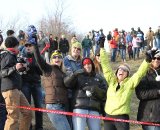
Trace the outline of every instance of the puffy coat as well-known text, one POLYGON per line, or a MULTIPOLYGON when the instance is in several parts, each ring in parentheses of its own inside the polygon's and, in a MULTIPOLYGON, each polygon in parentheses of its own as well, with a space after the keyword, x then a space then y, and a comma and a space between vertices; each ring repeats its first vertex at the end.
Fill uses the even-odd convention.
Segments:
POLYGON ((96 75, 95 72, 94 64, 92 62, 92 70, 91 74, 84 72, 82 74, 76 75, 73 73, 65 78, 65 83, 66 87, 72 87, 73 93, 73 100, 72 102, 73 108, 86 109, 99 111, 100 113, 101 106, 101 102, 102 104, 104 97, 105 99, 106 91, 106 85, 104 81, 100 75, 96 75), (92 92, 92 96, 90 97, 89 98, 86 94, 86 90, 88 90, 92 92))
MULTIPOLYGON (((141 121, 152 122, 160 123, 160 93, 159 95, 158 90, 160 90, 160 81, 156 81, 155 79, 157 75, 153 69, 150 69, 147 73, 145 77, 143 78, 139 84, 136 89, 136 93, 137 97, 140 101, 138 109, 137 120, 141 121)), ((157 70, 158 74, 160 74, 160 70, 157 70)))
POLYGON ((46 63, 40 55, 38 48, 38 46, 37 45, 33 46, 35 47, 35 53, 34 51, 35 58, 38 64, 40 69, 41 69, 43 75, 42 78, 42 86, 44 87, 46 95, 45 98, 46 105, 47 104, 57 103, 66 104, 68 100, 67 99, 67 89, 64 84, 64 82, 63 80, 65 75, 64 74, 60 68, 61 67, 59 67, 55 65, 50 65, 46 63))

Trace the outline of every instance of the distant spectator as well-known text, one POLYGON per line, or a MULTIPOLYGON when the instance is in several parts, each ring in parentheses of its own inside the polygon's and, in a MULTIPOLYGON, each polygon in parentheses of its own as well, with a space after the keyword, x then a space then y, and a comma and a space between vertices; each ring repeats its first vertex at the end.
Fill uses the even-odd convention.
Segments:
POLYGON ((147 48, 149 49, 153 48, 153 44, 154 36, 154 32, 153 32, 151 27, 149 27, 149 29, 146 35, 147 41, 147 48))
POLYGON ((42 31, 39 31, 38 36, 38 45, 41 55, 46 61, 48 64, 49 62, 49 50, 48 52, 50 45, 49 40, 44 34, 42 31))
POLYGON ((90 57, 90 51, 92 48, 92 43, 90 39, 89 40, 89 35, 85 36, 85 37, 82 41, 83 57, 90 57))
POLYGON ((158 26, 158 28, 155 33, 156 39, 156 48, 160 49, 160 26, 158 26))
POLYGON ((59 42, 59 50, 62 52, 63 58, 67 55, 68 55, 69 49, 69 43, 67 39, 66 40, 65 35, 62 35, 59 42))
POLYGON ((49 49, 49 56, 50 58, 53 51, 58 49, 58 37, 55 37, 54 39, 53 34, 50 34, 49 37, 50 46, 49 49))
POLYGON ((1 33, 3 32, 0 30, 0 47, 3 41, 3 37, 1 33))

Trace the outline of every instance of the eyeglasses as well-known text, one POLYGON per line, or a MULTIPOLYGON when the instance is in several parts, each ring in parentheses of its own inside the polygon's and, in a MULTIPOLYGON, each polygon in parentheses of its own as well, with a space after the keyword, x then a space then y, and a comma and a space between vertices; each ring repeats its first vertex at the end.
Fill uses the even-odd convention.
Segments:
POLYGON ((101 55, 99 54, 95 55, 99 57, 101 55))
POLYGON ((81 51, 81 48, 73 47, 73 48, 78 50, 81 51))
POLYGON ((62 59, 62 56, 55 56, 51 57, 54 59, 59 58, 57 59, 62 59))
POLYGON ((160 57, 153 57, 153 60, 157 60, 155 59, 160 60, 160 57))
POLYGON ((25 47, 31 47, 33 45, 29 44, 26 44, 25 47))

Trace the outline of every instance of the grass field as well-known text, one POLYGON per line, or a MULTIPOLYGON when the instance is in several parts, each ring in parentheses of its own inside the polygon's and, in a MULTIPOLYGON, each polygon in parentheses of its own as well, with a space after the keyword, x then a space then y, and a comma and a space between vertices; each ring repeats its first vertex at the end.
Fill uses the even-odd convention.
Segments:
MULTIPOLYGON (((132 120, 136 120, 137 112, 138 108, 138 104, 139 102, 137 98, 136 97, 135 93, 134 92, 131 103, 131 108, 130 119, 132 120)), ((141 58, 135 61, 133 60, 127 60, 127 62, 130 66, 131 70, 131 75, 135 72, 136 72, 141 63, 142 63, 143 59, 144 56, 142 54, 141 58)), ((44 117, 42 118, 44 118, 44 122, 43 127, 44 125, 44 130, 55 130, 52 126, 52 125, 48 118, 46 113, 44 113, 44 117)), ((130 128, 132 128, 129 130, 142 130, 140 125, 132 124, 130 124, 130 128)), ((116 70, 119 64, 121 64, 121 60, 118 58, 117 62, 115 63, 110 64, 112 65, 113 70, 116 70)), ((33 123, 34 125, 34 120, 33 123)), ((103 127, 103 122, 102 125, 103 127)), ((103 128, 101 129, 103 130, 103 128)))

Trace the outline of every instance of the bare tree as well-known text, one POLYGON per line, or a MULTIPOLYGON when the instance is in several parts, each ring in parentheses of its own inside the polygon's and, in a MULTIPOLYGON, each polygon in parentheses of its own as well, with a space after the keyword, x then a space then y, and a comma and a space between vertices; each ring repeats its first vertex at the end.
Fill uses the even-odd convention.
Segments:
POLYGON ((70 6, 65 6, 66 2, 65 0, 55 0, 53 4, 53 1, 51 2, 50 7, 47 7, 47 13, 46 17, 44 16, 39 22, 39 29, 45 32, 48 32, 54 34, 54 35, 59 37, 62 35, 60 34, 65 34, 67 38, 71 37, 71 35, 74 31, 74 29, 72 26, 71 28, 72 24, 72 23, 69 17, 65 16, 66 9, 70 6))

